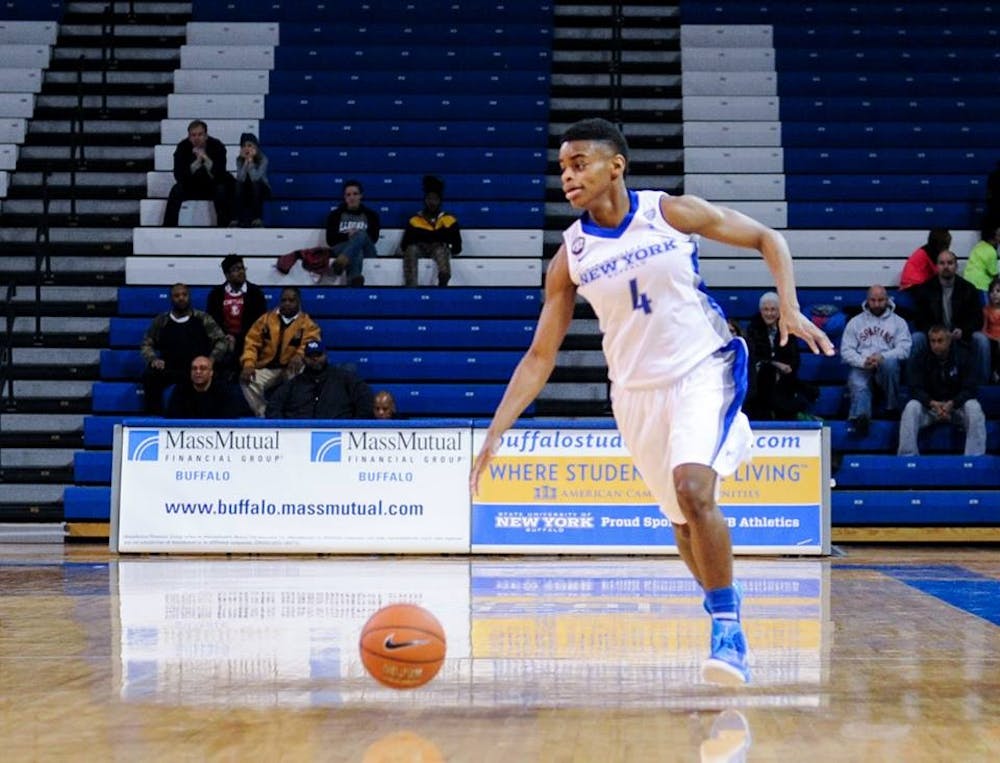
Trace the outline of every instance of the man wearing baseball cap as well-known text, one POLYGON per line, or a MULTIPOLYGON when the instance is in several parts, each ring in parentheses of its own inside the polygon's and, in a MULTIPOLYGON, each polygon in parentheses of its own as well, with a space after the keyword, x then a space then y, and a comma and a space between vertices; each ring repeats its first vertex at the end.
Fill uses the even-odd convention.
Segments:
POLYGON ((284 382, 274 391, 267 405, 266 416, 270 418, 309 419, 373 419, 373 395, 368 385, 353 372, 341 367, 330 365, 321 342, 313 340, 307 343, 304 350, 304 368, 300 374, 284 382))

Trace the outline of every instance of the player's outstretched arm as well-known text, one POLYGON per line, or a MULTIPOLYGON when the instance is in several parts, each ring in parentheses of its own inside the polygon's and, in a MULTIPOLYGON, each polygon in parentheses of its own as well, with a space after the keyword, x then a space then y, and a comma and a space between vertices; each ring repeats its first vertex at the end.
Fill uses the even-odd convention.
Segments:
POLYGON ((676 229, 731 245, 758 250, 771 271, 779 298, 781 345, 786 344, 790 333, 802 338, 813 352, 833 356, 835 351, 832 343, 823 331, 802 314, 797 299, 792 259, 786 240, 780 233, 737 211, 710 203, 696 196, 685 195, 677 197, 664 197, 661 203, 661 211, 668 222, 676 229))
POLYGON ((574 311, 576 288, 569 276, 565 247, 560 247, 550 264, 546 274, 545 298, 531 345, 522 358, 513 373, 488 429, 485 441, 474 462, 470 478, 470 489, 475 495, 481 474, 499 446, 501 436, 517 419, 524 410, 538 395, 550 376, 555 365, 558 351, 568 330, 574 311))

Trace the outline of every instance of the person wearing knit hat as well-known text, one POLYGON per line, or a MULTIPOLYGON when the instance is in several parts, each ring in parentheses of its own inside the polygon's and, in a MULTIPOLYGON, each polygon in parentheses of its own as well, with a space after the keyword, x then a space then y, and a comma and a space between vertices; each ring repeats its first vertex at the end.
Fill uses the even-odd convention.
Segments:
POLYGON ((226 169, 227 149, 219 139, 209 136, 206 123, 199 119, 188 124, 188 137, 178 143, 173 156, 173 174, 176 181, 169 194, 163 220, 164 227, 177 227, 181 203, 188 200, 213 200, 218 226, 225 227, 230 224, 234 179, 226 169))
POLYGON ((236 161, 237 170, 234 200, 234 224, 243 227, 262 227, 263 203, 272 196, 267 175, 268 167, 268 159, 261 150, 257 136, 249 132, 243 132, 240 137, 240 151, 236 161))
POLYGON ((421 211, 410 218, 404 231, 400 246, 403 258, 404 286, 416 286, 418 279, 418 258, 429 257, 435 262, 439 287, 447 285, 451 277, 450 261, 452 256, 457 256, 463 250, 459 222, 453 214, 442 211, 442 198, 445 184, 443 180, 433 175, 424 175, 422 183, 424 194, 424 205, 421 211))
POLYGON ((262 289, 247 280, 244 259, 239 255, 231 252, 222 259, 221 268, 226 279, 224 283, 214 286, 208 294, 206 311, 222 329, 226 336, 228 350, 217 364, 216 375, 222 381, 230 381, 239 373, 239 360, 242 354, 246 334, 257 319, 267 311, 266 298, 262 289))

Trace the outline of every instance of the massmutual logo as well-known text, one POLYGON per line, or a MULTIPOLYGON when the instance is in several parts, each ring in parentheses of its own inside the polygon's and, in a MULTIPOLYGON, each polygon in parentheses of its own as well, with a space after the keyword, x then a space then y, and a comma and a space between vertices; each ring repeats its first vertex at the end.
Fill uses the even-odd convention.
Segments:
POLYGON ((146 461, 155 462, 159 460, 159 430, 128 430, 128 448, 127 461, 146 461))
POLYGON ((339 431, 311 432, 311 462, 318 462, 337 463, 341 462, 342 452, 343 433, 339 431))

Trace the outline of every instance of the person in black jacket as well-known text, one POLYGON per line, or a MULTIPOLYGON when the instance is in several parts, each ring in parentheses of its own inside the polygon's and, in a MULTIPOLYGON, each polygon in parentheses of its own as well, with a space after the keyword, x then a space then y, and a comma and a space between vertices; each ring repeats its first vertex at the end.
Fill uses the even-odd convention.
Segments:
POLYGON ((809 407, 811 390, 797 378, 800 361, 799 349, 795 339, 791 339, 782 347, 780 343, 778 295, 774 292, 767 292, 759 299, 759 312, 750 319, 745 338, 749 349, 749 373, 753 378, 747 381, 752 394, 748 396, 744 405, 744 411, 751 420, 794 420, 809 407))
POLYGON ((181 203, 187 200, 198 199, 213 200, 219 227, 228 227, 230 223, 235 180, 226 168, 227 151, 225 145, 219 140, 208 135, 206 122, 194 119, 188 126, 188 137, 177 144, 173 159, 173 174, 176 181, 169 194, 163 221, 164 227, 177 227, 181 203))
POLYGON ((230 254, 223 258, 221 265, 226 281, 210 290, 207 301, 207 312, 224 331, 229 349, 217 368, 218 374, 223 381, 229 381, 239 371, 246 333, 257 319, 267 311, 266 298, 262 289, 246 279, 246 268, 243 258, 236 254, 230 254))
POLYGON ((272 394, 266 409, 266 418, 303 419, 373 419, 373 395, 368 385, 353 373, 342 368, 329 365, 324 348, 320 342, 314 340, 307 343, 304 352, 304 367, 301 373, 281 384, 272 394))
POLYGON ((969 352, 953 339, 952 332, 940 323, 931 327, 927 333, 927 344, 920 350, 910 356, 907 369, 911 399, 904 409, 900 422, 898 455, 919 455, 918 436, 920 430, 935 423, 947 423, 966 430, 964 455, 972 456, 985 454, 986 438, 985 415, 977 398, 976 372, 969 352))
POLYGON ((363 286, 365 281, 362 271, 364 259, 377 256, 375 246, 380 236, 380 219, 378 213, 362 203, 363 187, 360 181, 352 179, 343 182, 343 202, 329 213, 326 223, 326 241, 331 250, 333 275, 339 276, 347 271, 347 283, 352 286, 363 286))
POLYGON ((178 382, 170 395, 166 409, 166 417, 174 419, 219 419, 233 417, 241 414, 250 415, 249 409, 245 404, 237 406, 237 397, 233 393, 233 387, 215 378, 212 360, 205 356, 196 356, 191 363, 189 378, 178 382))
POLYGON ((957 274, 957 258, 953 252, 946 249, 937 254, 937 276, 915 288, 913 292, 914 306, 911 357, 923 351, 928 345, 927 332, 932 325, 942 325, 951 332, 952 338, 973 356, 975 378, 976 384, 987 384, 990 376, 990 350, 988 338, 982 333, 983 321, 983 302, 981 292, 971 283, 957 274))

